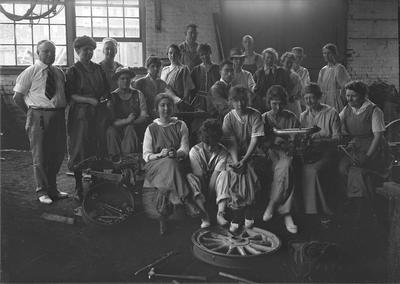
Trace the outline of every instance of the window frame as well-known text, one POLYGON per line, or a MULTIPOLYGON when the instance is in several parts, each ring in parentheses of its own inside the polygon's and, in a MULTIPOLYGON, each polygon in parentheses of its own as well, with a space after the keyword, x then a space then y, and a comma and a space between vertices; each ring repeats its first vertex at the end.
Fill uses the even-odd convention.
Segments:
MULTIPOLYGON (((76 37, 76 27, 75 0, 65 0, 64 5, 65 15, 66 37, 67 65, 59 66, 63 69, 66 69, 74 63, 74 53, 73 42, 76 37)), ((136 37, 132 37, 124 38, 116 37, 118 42, 142 42, 142 63, 144 66, 145 56, 145 50, 146 46, 145 39, 146 38, 145 31, 145 5, 144 0, 138 0, 139 12, 139 24, 140 28, 139 30, 140 36, 135 38, 136 37)), ((17 75, 25 69, 31 65, 0 65, 0 75, 17 75)), ((92 37, 96 42, 102 41, 103 37, 92 37)), ((17 4, 20 3, 11 0, 6 2, 17 4)), ((36 53, 36 47, 34 42, 33 49, 36 53)), ((49 28, 51 25, 49 23, 49 28)), ((123 0, 128 1, 130 0, 123 0)))

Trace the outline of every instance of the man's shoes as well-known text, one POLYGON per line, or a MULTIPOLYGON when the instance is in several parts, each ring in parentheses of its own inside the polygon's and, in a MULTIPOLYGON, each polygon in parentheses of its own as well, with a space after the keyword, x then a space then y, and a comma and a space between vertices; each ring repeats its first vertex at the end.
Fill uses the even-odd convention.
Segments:
POLYGON ((287 231, 291 233, 292 234, 296 234, 298 232, 298 228, 294 223, 292 218, 291 215, 286 215, 284 218, 285 228, 286 226, 287 231))
POLYGON ((269 208, 267 208, 264 213, 263 216, 263 221, 266 222, 270 220, 271 218, 272 220, 273 214, 269 208))
POLYGON ((217 223, 221 226, 225 226, 229 223, 228 222, 224 217, 225 212, 224 212, 221 211, 217 213, 217 218, 216 216, 217 223))
POLYGON ((54 195, 51 195, 51 197, 53 200, 57 200, 64 199, 69 197, 68 193, 60 191, 56 191, 58 192, 54 195))
POLYGON ((40 196, 38 199, 42 204, 46 204, 49 205, 53 203, 53 201, 49 196, 45 194, 45 195, 40 196))
POLYGON ((245 228, 249 229, 253 227, 254 223, 254 220, 252 219, 245 219, 244 225, 245 223, 245 228))

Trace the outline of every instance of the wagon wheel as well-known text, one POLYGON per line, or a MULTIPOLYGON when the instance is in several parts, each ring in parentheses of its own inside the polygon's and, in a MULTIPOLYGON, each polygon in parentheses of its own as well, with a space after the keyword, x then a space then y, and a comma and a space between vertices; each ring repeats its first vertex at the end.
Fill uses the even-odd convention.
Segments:
POLYGON ((253 259, 258 258, 274 252, 279 248, 281 243, 277 236, 270 232, 259 228, 243 229, 239 233, 234 235, 224 228, 216 227, 217 228, 206 229, 202 229, 194 233, 192 237, 192 241, 194 245, 193 249, 195 256, 204 261, 219 266, 240 267, 243 265, 250 264, 252 258, 253 259))

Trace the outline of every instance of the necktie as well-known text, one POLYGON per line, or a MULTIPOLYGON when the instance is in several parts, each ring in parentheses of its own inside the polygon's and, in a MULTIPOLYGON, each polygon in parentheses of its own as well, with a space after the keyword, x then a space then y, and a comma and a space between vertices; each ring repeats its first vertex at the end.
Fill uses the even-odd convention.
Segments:
POLYGON ((46 70, 47 72, 46 86, 45 93, 46 97, 50 100, 52 99, 55 94, 56 90, 56 82, 54 76, 55 75, 51 70, 49 66, 46 70))

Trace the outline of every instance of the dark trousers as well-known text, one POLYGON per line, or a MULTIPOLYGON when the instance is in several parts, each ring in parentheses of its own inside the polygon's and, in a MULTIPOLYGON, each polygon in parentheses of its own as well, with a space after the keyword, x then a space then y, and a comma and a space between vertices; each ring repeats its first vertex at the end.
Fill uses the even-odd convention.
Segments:
POLYGON ((64 158, 66 141, 65 118, 65 113, 63 109, 53 111, 37 110, 30 108, 27 113, 26 129, 28 137, 29 138, 33 161, 33 168, 36 187, 36 192, 38 197, 47 194, 51 196, 57 193, 56 177, 64 158))

